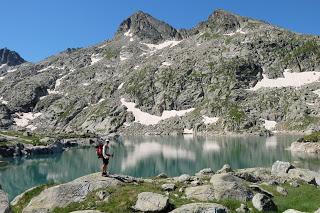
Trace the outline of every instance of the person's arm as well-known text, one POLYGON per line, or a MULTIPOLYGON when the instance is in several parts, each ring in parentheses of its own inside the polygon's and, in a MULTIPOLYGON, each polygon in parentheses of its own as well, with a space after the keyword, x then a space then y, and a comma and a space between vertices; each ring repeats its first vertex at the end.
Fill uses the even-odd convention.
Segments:
POLYGON ((108 150, 106 150, 107 146, 105 144, 103 147, 103 153, 102 151, 103 155, 103 158, 105 158, 105 160, 108 156, 106 151, 108 150))

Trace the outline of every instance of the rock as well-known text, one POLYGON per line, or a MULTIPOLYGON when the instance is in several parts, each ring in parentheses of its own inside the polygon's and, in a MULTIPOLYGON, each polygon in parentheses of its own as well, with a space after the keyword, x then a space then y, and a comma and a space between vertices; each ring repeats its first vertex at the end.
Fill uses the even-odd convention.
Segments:
POLYGON ((274 180, 270 180, 267 184, 273 186, 280 184, 278 182, 274 180))
POLYGON ((160 174, 156 176, 159 178, 168 178, 168 176, 164 173, 160 173, 160 174))
POLYGON ((259 182, 263 180, 268 181, 271 179, 271 170, 267 168, 249 168, 245 169, 240 169, 236 171, 234 175, 240 178, 253 183, 259 182))
POLYGON ((228 211, 228 209, 222 205, 214 203, 193 203, 189 204, 183 205, 182 206, 170 212, 173 213, 227 213, 228 211))
POLYGON ((293 166, 288 162, 277 161, 272 165, 271 174, 273 175, 282 176, 280 175, 285 175, 287 174, 289 170, 294 168, 294 166, 293 166))
POLYGON ((195 180, 190 182, 191 186, 196 186, 201 185, 201 182, 199 180, 195 180))
POLYGON ((313 213, 320 213, 320 208, 319 208, 313 213))
POLYGON ((259 193, 261 193, 269 197, 273 197, 273 194, 270 192, 262 188, 258 185, 249 185, 250 188, 259 193))
POLYGON ((188 187, 185 190, 185 194, 187 198, 192 199, 196 199, 200 201, 208 201, 213 200, 217 197, 215 197, 215 193, 214 188, 210 185, 200 185, 202 186, 188 187))
POLYGON ((288 194, 287 190, 280 186, 277 186, 276 191, 277 189, 277 192, 284 196, 287 196, 288 194))
POLYGON ((244 202, 251 200, 253 196, 253 194, 250 189, 246 188, 247 183, 243 180, 229 173, 225 173, 227 174, 216 174, 211 177, 210 182, 211 183, 213 188, 214 188, 215 197, 217 200, 224 199, 233 199, 244 202))
POLYGON ((233 171, 230 165, 229 164, 225 164, 221 169, 216 172, 216 174, 220 174, 225 173, 233 172, 233 171))
POLYGON ((295 188, 299 187, 300 186, 298 182, 294 180, 295 181, 290 182, 289 185, 295 188))
POLYGON ((19 65, 25 62, 25 61, 17 52, 10 50, 6 48, 2 48, 1 50, 0 48, 0 67, 3 64, 7 64, 8 66, 12 66, 19 65))
POLYGON ((309 169, 294 168, 296 169, 290 169, 288 173, 288 175, 290 178, 304 181, 308 183, 317 185, 316 179, 319 180, 320 174, 316 172, 308 170, 309 169))
POLYGON ((293 142, 290 147, 290 151, 293 152, 309 153, 312 154, 320 154, 320 144, 318 141, 317 143, 313 142, 293 142))
POLYGON ((204 169, 203 169, 196 173, 195 175, 198 176, 202 177, 203 176, 209 176, 214 174, 214 171, 210 168, 206 168, 204 169))
POLYGON ((11 212, 10 207, 10 205, 8 197, 6 193, 2 190, 1 189, 1 185, 0 188, 0 213, 9 213, 11 212))
POLYGON ((259 211, 276 211, 277 209, 277 208, 273 201, 267 196, 259 193, 255 195, 252 200, 253 206, 259 211))
POLYGON ((181 176, 174 178, 175 181, 181 183, 188 181, 192 180, 191 179, 191 176, 187 174, 182 174, 181 176))
MULTIPOLYGON (((302 212, 297 210, 291 209, 287 209, 289 210, 286 210, 282 213, 304 213, 306 212, 302 212)), ((315 211, 315 213, 316 213, 316 212, 315 211)))
POLYGON ((108 192, 104 191, 98 191, 96 194, 97 197, 101 200, 107 200, 110 195, 108 192))
POLYGON ((51 154, 62 153, 64 151, 64 147, 62 143, 59 141, 58 141, 54 143, 46 146, 34 146, 30 145, 25 147, 25 151, 26 151, 28 155, 40 155, 51 154))
POLYGON ((166 191, 174 191, 176 187, 177 186, 173 183, 169 183, 161 185, 161 188, 166 191))
POLYGON ((249 210, 247 206, 248 205, 242 204, 241 204, 239 208, 236 209, 236 212, 241 212, 241 213, 245 212, 249 212, 249 210))
POLYGON ((169 205, 169 198, 163 195, 151 192, 143 192, 139 194, 138 193, 138 198, 134 207, 132 208, 138 211, 147 212, 161 212, 167 209, 169 205))
POLYGON ((67 183, 51 187, 41 192, 38 196, 34 197, 23 211, 23 213, 46 212, 54 208, 59 207, 64 207, 71 203, 75 202, 79 202, 83 201, 90 192, 97 190, 101 188, 105 188, 117 186, 123 184, 118 180, 113 178, 107 177, 102 177, 100 172, 94 174, 88 175, 67 183))

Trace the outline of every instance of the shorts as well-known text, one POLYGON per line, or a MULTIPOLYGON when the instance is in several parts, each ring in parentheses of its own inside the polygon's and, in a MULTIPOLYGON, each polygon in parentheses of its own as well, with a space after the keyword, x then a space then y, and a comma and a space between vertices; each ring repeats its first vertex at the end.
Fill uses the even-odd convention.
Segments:
POLYGON ((106 158, 102 158, 103 164, 108 165, 109 161, 108 157, 106 160, 106 158))

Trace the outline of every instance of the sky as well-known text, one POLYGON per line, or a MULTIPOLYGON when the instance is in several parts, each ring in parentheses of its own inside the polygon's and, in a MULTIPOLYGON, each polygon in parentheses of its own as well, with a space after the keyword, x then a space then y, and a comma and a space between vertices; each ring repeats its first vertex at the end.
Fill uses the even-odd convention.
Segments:
POLYGON ((146 12, 159 19, 168 23, 176 28, 191 28, 207 18, 214 10, 221 8, 237 14, 263 20, 276 25, 301 33, 313 34, 320 35, 320 1, 316 0, 0 0, 1 13, 0 38, 0 48, 6 47, 17 52, 27 61, 36 62, 40 61, 67 48, 76 47, 87 47, 112 38, 120 23, 135 12, 139 10, 146 12))

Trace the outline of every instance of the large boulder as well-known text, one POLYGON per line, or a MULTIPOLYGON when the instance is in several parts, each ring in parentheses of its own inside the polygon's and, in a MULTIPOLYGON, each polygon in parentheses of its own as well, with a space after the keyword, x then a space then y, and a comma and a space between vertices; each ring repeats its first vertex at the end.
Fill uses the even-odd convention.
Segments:
POLYGON ((215 193, 214 188, 210 185, 203 185, 199 186, 189 187, 185 189, 185 193, 186 197, 192 199, 196 199, 200 201, 207 201, 214 200, 215 198, 215 193))
POLYGON ((259 211, 276 211, 277 209, 277 208, 273 201, 267 196, 259 193, 255 195, 252 200, 252 203, 254 207, 255 208, 259 211))
POLYGON ((306 143, 299 142, 295 142, 291 144, 290 149, 291 152, 298 152, 307 153, 316 154, 320 154, 320 144, 318 141, 317 143, 313 142, 304 142, 306 143))
POLYGON ((191 176, 187 174, 183 174, 178 177, 176 177, 173 179, 177 182, 182 183, 188 181, 192 180, 191 179, 191 176))
POLYGON ((214 173, 214 171, 210 168, 206 168, 204 169, 203 169, 196 173, 195 175, 200 177, 213 175, 214 173))
POLYGON ((177 186, 173 183, 168 183, 161 185, 161 188, 166 191, 174 191, 176 187, 177 186))
POLYGON ((210 180, 210 182, 214 190, 215 197, 217 200, 224 199, 233 199, 238 200, 244 202, 251 200, 253 196, 253 194, 250 189, 247 188, 247 182, 229 173, 225 173, 227 174, 217 174, 212 176, 210 180))
POLYGON ((0 188, 0 213, 9 213, 11 212, 10 207, 10 205, 8 197, 6 193, 2 190, 1 189, 1 185, 0 188))
POLYGON ((169 198, 163 195, 151 192, 143 192, 139 194, 138 193, 138 198, 134 207, 133 208, 138 211, 145 212, 161 212, 167 209, 169 205, 169 198))
POLYGON ((271 174, 273 175, 280 176, 285 175, 287 174, 289 170, 294 168, 294 166, 292 166, 289 162, 277 161, 272 165, 271 174))
POLYGON ((306 169, 296 168, 294 169, 290 169, 288 173, 288 176, 293 179, 296 179, 304 181, 308 183, 314 184, 316 185, 320 185, 320 181, 319 183, 320 178, 320 174, 319 173, 306 169))
POLYGON ((182 206, 170 212, 173 213, 196 213, 205 212, 210 213, 208 212, 219 213, 227 213, 228 211, 229 210, 225 207, 219 204, 213 203, 193 203, 189 204, 183 205, 182 206))
POLYGON ((76 202, 80 202, 86 199, 86 196, 91 192, 97 190, 101 188, 105 188, 117 186, 122 184, 122 182, 116 179, 107 177, 102 177, 100 172, 86 176, 82 177, 70 182, 63 184, 51 187, 46 189, 37 196, 33 198, 27 206, 23 211, 23 213, 48 212, 53 209, 57 207, 64 207, 71 203, 76 202))

